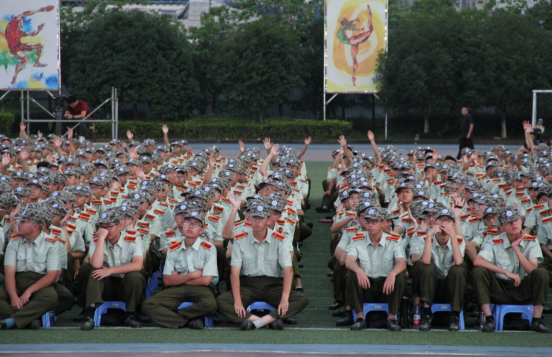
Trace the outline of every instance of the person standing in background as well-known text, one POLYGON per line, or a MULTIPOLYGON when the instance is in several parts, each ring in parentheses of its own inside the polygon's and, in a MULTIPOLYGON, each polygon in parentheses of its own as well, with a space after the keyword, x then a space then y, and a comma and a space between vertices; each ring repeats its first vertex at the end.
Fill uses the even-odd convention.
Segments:
POLYGON ((471 149, 474 149, 472 134, 474 126, 472 118, 468 111, 468 107, 463 107, 461 110, 462 119, 460 127, 459 150, 457 157, 457 159, 461 159, 461 153, 462 149, 467 147, 471 149))

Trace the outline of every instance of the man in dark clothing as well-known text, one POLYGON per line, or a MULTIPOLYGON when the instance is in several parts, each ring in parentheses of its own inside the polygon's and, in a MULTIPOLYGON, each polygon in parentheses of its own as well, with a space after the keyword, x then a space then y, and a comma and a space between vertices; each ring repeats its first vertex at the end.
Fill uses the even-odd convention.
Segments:
MULTIPOLYGON (((75 96, 70 96, 67 99, 68 106, 67 104, 65 115, 66 119, 78 121, 83 119, 87 117, 90 113, 87 103, 81 100, 77 100, 75 96)), ((83 123, 78 126, 78 132, 80 136, 85 136, 86 132, 86 124, 83 123)), ((64 132, 67 131, 67 127, 71 127, 75 126, 68 123, 64 123, 64 132)))
POLYGON ((468 112, 468 108, 463 107, 461 111, 462 119, 460 127, 459 150, 457 157, 457 159, 461 159, 461 153, 462 149, 467 147, 473 150, 474 146, 472 136, 473 126, 474 128, 472 117, 468 112))

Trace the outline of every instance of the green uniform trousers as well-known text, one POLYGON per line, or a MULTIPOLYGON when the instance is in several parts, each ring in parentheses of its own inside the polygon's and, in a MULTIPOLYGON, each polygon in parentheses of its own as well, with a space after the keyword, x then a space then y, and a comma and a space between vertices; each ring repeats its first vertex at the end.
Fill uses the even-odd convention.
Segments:
MULTIPOLYGON (((330 195, 324 195, 322 199, 322 204, 323 208, 324 206, 329 208, 333 207, 334 202, 337 200, 338 196, 338 191, 335 186, 331 191, 330 195)), ((329 187, 327 180, 324 180, 322 184, 323 188, 323 192, 327 191, 329 187)))
MULTIPOLYGON (((275 318, 286 318, 294 316, 303 310, 308 304, 308 300, 306 296, 299 292, 291 290, 289 298, 289 307, 287 313, 282 316, 278 315, 278 307, 280 303, 283 289, 283 280, 280 278, 262 276, 258 277, 241 277, 240 282, 240 291, 243 305, 246 310, 249 305, 256 301, 264 301, 277 309, 269 314, 275 318)), ((220 312, 232 322, 239 323, 244 319, 239 318, 235 311, 232 290, 218 296, 217 303, 220 312)), ((246 319, 250 317, 252 313, 246 312, 246 319)))
POLYGON ((487 269, 482 267, 474 267, 471 278, 473 287, 479 304, 491 303, 504 304, 525 304, 530 303, 533 305, 544 305, 547 300, 547 291, 549 283, 549 278, 548 273, 545 269, 537 268, 522 279, 519 285, 515 288, 513 280, 498 279, 494 273, 487 269))
POLYGON ((130 313, 135 312, 142 302, 147 281, 146 276, 143 271, 136 271, 125 274, 123 278, 113 277, 109 277, 99 280, 92 278, 92 272, 98 269, 92 268, 86 290, 86 306, 97 305, 102 303, 106 300, 111 301, 124 301, 126 305, 126 311, 130 313))
POLYGON ((339 261, 333 256, 329 259, 328 265, 333 272, 332 279, 333 283, 334 297, 335 301, 342 302, 342 303, 347 301, 347 276, 349 271, 346 267, 341 265, 339 261))
POLYGON ((183 327, 191 320, 199 317, 210 316, 216 314, 217 306, 215 296, 215 289, 213 283, 208 286, 190 285, 183 284, 181 285, 169 287, 161 292, 154 295, 147 299, 142 306, 142 312, 151 318, 155 323, 168 328, 179 328, 183 327), (175 312, 179 305, 184 302, 192 302, 193 305, 179 310, 175 312))
POLYGON ((67 267, 66 269, 62 269, 62 284, 70 290, 73 290, 74 284, 74 278, 76 269, 75 262, 75 258, 71 255, 73 254, 68 254, 67 257, 67 267))
POLYGON ((539 266, 537 267, 545 269, 548 273, 549 277, 549 280, 552 280, 552 259, 547 256, 544 256, 544 260, 543 263, 539 264, 539 266))
POLYGON ((362 288, 358 283, 357 274, 351 271, 349 271, 347 278, 348 293, 349 291, 353 308, 356 312, 363 311, 363 303, 388 303, 389 313, 398 315, 399 309, 404 292, 406 283, 406 278, 404 272, 399 274, 395 278, 394 290, 388 296, 383 292, 383 288, 386 278, 374 278, 368 277, 370 282, 370 287, 366 289, 362 288))
MULTIPOLYGON (((54 284, 39 290, 32 294, 28 303, 20 310, 13 310, 10 304, 11 300, 5 285, 3 283, 0 287, 0 319, 13 318, 15 319, 16 328, 20 329, 25 327, 36 319, 40 319, 43 314, 54 309, 58 302, 58 298, 54 284)), ((15 274, 17 296, 20 296, 32 285, 45 276, 34 272, 21 272, 15 274)))
POLYGON ((464 297, 466 293, 467 279, 467 269, 464 264, 459 266, 453 266, 449 269, 445 279, 438 279, 436 269, 433 263, 425 265, 420 259, 414 266, 412 280, 412 292, 420 296, 420 302, 429 304, 438 303, 447 303, 451 305, 451 311, 460 312, 464 305, 464 297))
POLYGON ((74 297, 70 290, 64 285, 59 282, 56 286, 56 291, 58 298, 58 303, 55 310, 55 315, 60 315, 64 312, 71 310, 74 304, 74 297))
POLYGON ((86 307, 86 293, 89 277, 90 279, 90 274, 92 270, 92 266, 88 263, 84 263, 80 268, 77 280, 77 305, 84 309, 86 307))
POLYGON ((226 248, 222 245, 220 246, 214 246, 216 247, 217 257, 217 263, 218 275, 220 279, 225 276, 225 272, 227 264, 226 252, 226 248))

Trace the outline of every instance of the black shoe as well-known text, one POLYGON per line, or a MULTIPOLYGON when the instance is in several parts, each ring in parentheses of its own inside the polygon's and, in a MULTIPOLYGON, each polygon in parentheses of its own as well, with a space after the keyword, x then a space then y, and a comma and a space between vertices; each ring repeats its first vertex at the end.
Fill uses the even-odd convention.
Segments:
POLYGON ((142 326, 140 322, 138 321, 134 315, 130 315, 124 320, 123 325, 123 326, 127 327, 136 328, 141 328, 142 326))
POLYGON ((280 319, 279 319, 274 322, 270 324, 269 325, 269 329, 280 330, 284 330, 284 322, 280 319))
POLYGON ((285 318, 280 320, 285 324, 293 325, 297 325, 298 322, 297 321, 295 318, 289 317, 290 318, 285 318))
POLYGON ((352 315, 352 311, 350 309, 349 311, 345 316, 341 318, 336 321, 336 326, 350 326, 354 324, 355 323, 352 315))
POLYGON ((29 324, 28 328, 32 330, 38 330, 42 327, 42 323, 41 320, 37 319, 35 319, 29 324))
POLYGON ((347 311, 344 306, 343 306, 339 308, 332 313, 332 316, 337 317, 342 317, 346 315, 346 314, 350 314, 350 311, 347 311))
POLYGON ((333 304, 329 306, 329 310, 335 310, 339 309, 339 308, 344 306, 344 303, 339 301, 334 301, 334 303, 333 304))
POLYGON ((333 277, 333 273, 329 273, 328 272, 327 277, 331 277, 329 278, 333 277))
POLYGON ((313 223, 312 222, 308 222, 306 225, 312 229, 313 227, 313 223))
POLYGON ((401 327, 398 324, 397 320, 395 319, 388 319, 386 323, 386 328, 390 330, 391 331, 396 332, 401 331, 401 327))
POLYGON ((142 312, 136 312, 136 317, 135 315, 136 320, 140 322, 141 323, 151 323, 152 321, 150 317, 146 315, 141 313, 142 312))
POLYGON ((294 290, 302 293, 303 291, 304 293, 304 289, 301 287, 295 287, 294 290))
POLYGON ((449 331, 454 332, 456 332, 460 330, 460 317, 456 315, 452 314, 451 313, 449 324, 449 331))
POLYGON ((73 320, 73 322, 79 322, 84 321, 85 317, 85 309, 83 309, 73 320))
POLYGON ((430 331, 431 329, 432 322, 433 316, 431 315, 423 315, 422 318, 421 325, 420 323, 419 331, 430 331))
POLYGON ((93 330, 95 326, 94 320, 90 317, 85 316, 83 320, 84 321, 80 329, 84 331, 93 330))
POLYGON ((486 322, 481 330, 483 332, 494 332, 496 328, 496 323, 494 319, 493 319, 490 321, 486 322))
POLYGON ((316 212, 321 213, 326 213, 330 212, 330 209, 328 208, 318 207, 314 210, 316 210, 316 212))
POLYGON ((190 321, 188 327, 191 329, 199 330, 203 330, 205 328, 204 323, 204 319, 202 318, 197 318, 190 321))
POLYGON ((363 329, 366 329, 367 327, 366 321, 363 319, 358 319, 356 323, 355 323, 349 328, 354 331, 359 331, 363 329))
POLYGON ((243 320, 240 325, 240 330, 245 331, 249 330, 253 330, 256 328, 253 322, 247 320, 243 320))
POLYGON ((6 330, 8 329, 7 325, 4 320, 1 320, 0 323, 0 330, 6 330))
POLYGON ((543 307, 543 312, 541 313, 546 314, 552 314, 552 308, 548 307, 543 307))
POLYGON ((551 333, 551 330, 545 326, 540 318, 539 319, 533 318, 530 329, 533 331, 541 333, 551 333))
POLYGON ((304 269, 304 264, 302 263, 298 263, 298 267, 302 269, 303 267, 304 269))

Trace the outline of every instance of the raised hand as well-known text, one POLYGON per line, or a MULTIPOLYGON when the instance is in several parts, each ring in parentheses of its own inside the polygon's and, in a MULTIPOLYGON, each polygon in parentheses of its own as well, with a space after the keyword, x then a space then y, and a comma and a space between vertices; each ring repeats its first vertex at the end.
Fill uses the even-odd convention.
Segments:
POLYGON ((132 132, 129 130, 128 129, 126 133, 128 140, 132 141, 133 140, 133 136, 134 136, 132 132))
POLYGON ((24 147, 20 150, 19 157, 22 160, 27 160, 30 156, 30 155, 26 148, 24 147))
POLYGON ((74 133, 73 128, 68 128, 67 135, 68 135, 68 139, 71 140, 72 140, 74 136, 73 137, 74 133))
POLYGON ((374 139, 374 135, 372 131, 368 131, 367 134, 368 139, 371 141, 375 140, 374 139))
POLYGON ((168 134, 169 130, 169 127, 165 124, 163 124, 162 129, 162 131, 165 135, 168 134))
POLYGON ((41 138, 43 137, 43 133, 39 130, 37 133, 38 137, 41 138))
POLYGON ((263 141, 264 146, 266 150, 269 150, 271 146, 271 142, 270 138, 266 137, 263 141))
POLYGON ((306 138, 305 138, 304 142, 306 146, 310 145, 312 141, 312 137, 310 136, 306 138))
POLYGON ((229 192, 227 195, 227 199, 229 200, 233 207, 234 208, 239 208, 240 204, 240 201, 237 200, 234 195, 233 192, 229 192))
POLYGON ((132 147, 131 149, 130 147, 129 154, 131 159, 138 159, 139 157, 136 147, 132 147))
POLYGON ((275 156, 279 155, 278 154, 279 144, 274 144, 271 149, 270 154, 270 155, 275 156))
POLYGON ((53 144, 54 148, 61 148, 63 143, 63 142, 59 136, 55 136, 54 140, 52 144, 53 144))
POLYGON ((11 155, 9 153, 5 153, 3 154, 2 155, 2 167, 9 167, 11 163, 11 155))
POLYGON ((26 124, 23 122, 21 122, 19 126, 20 127, 20 131, 22 131, 22 132, 26 130, 26 124))
POLYGON ((241 154, 242 153, 246 152, 245 151, 245 147, 244 142, 240 139, 238 142, 241 154))
POLYGON ((209 165, 211 168, 211 169, 215 168, 216 164, 216 160, 213 154, 211 153, 209 156, 209 165))
POLYGON ((341 135, 338 140, 339 143, 342 148, 345 149, 347 145, 347 141, 344 135, 341 135))

